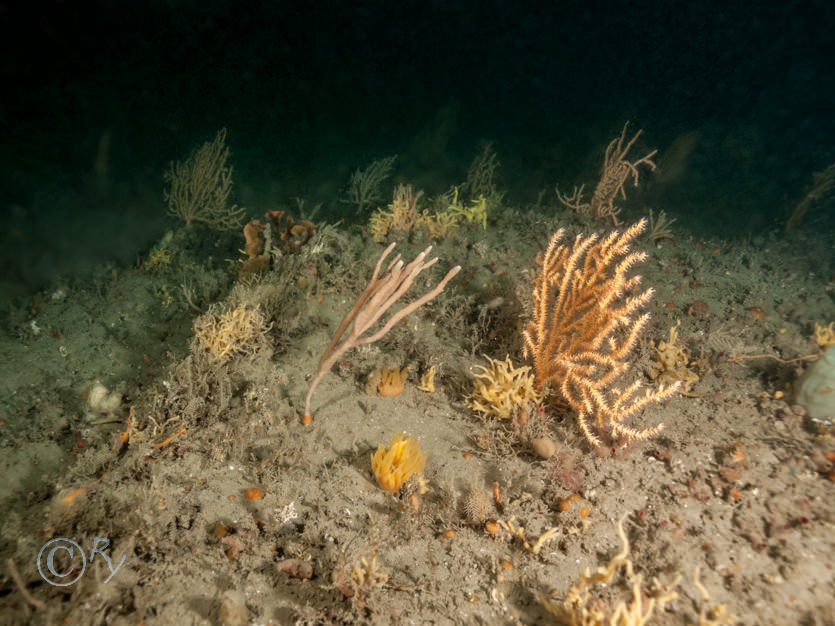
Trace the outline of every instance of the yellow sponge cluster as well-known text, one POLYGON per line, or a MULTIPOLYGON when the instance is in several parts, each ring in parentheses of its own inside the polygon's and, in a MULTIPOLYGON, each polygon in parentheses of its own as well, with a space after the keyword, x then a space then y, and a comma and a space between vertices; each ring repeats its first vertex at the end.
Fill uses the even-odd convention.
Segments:
MULTIPOLYGON (((400 185, 395 189, 393 201, 388 205, 388 209, 378 209, 371 217, 369 223, 369 232, 375 241, 381 244, 395 235, 409 237, 417 227, 423 228, 427 237, 436 240, 447 238, 455 232, 458 221, 450 206, 449 211, 430 214, 424 210, 419 211, 417 207, 418 202, 423 195, 423 191, 413 192, 411 185, 400 185)), ((462 216, 469 216, 470 212, 462 209, 462 216)))
POLYGON ((411 436, 405 437, 401 430, 393 438, 387 451, 381 443, 375 454, 371 455, 371 465, 376 479, 381 488, 392 493, 399 493, 403 485, 414 475, 422 474, 425 466, 426 456, 422 451, 417 440, 411 436))
POLYGON ((523 409, 529 409, 538 405, 544 400, 542 394, 534 388, 534 377, 529 366, 514 368, 508 356, 504 362, 487 358, 491 367, 475 366, 483 372, 474 374, 474 388, 471 399, 467 401, 468 406, 476 411, 502 419, 512 419, 523 409))

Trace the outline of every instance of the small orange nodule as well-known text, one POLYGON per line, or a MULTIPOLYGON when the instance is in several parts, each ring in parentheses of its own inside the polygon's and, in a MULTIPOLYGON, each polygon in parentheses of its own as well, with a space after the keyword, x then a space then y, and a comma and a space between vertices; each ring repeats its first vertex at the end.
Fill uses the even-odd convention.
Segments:
POLYGON ((509 570, 514 568, 513 563, 508 560, 504 559, 499 562, 500 566, 504 568, 505 569, 509 570))
POLYGON ((251 501, 258 500, 262 498, 263 493, 261 489, 256 487, 252 487, 246 490, 245 495, 246 499, 251 501))
POLYGON ((582 507, 579 512, 579 516, 582 518, 588 517, 590 513, 590 509, 587 507, 582 507))
POLYGON ((755 318, 761 320, 765 320, 766 316, 765 311, 758 307, 752 307, 748 309, 748 310, 751 315, 755 318))
POLYGON ((746 458, 743 451, 743 443, 740 441, 735 442, 733 451, 731 453, 731 459, 732 463, 737 464, 746 464, 746 458))
POLYGON ((581 499, 579 495, 575 493, 573 493, 568 496, 567 500, 573 502, 573 501, 577 501, 581 499))
POLYGON ((218 538, 223 538, 229 533, 225 525, 220 521, 218 521, 215 526, 215 532, 218 538))
POLYGON ((485 529, 488 533, 493 535, 497 534, 500 530, 499 524, 494 521, 490 520, 485 523, 485 529))
POLYGON ((705 314, 710 310, 708 305, 705 301, 699 300, 695 300, 688 309, 688 315, 701 314, 705 314))
POLYGON ((493 492, 494 501, 497 506, 501 507, 502 503, 500 492, 500 487, 498 482, 494 481, 492 486, 493 492))
POLYGON ((236 496, 234 495, 231 495, 227 496, 227 498, 230 502, 234 501, 236 498, 236 496))
POLYGON ((312 424, 312 415, 310 414, 306 414, 302 416, 301 421, 302 425, 307 426, 308 426, 312 424))
POLYGON ((569 501, 567 500, 563 500, 559 502, 558 508, 560 512, 566 512, 570 510, 571 509, 571 505, 569 501))
POLYGON ((453 529, 449 529, 441 533, 440 537, 444 539, 452 539, 454 538, 456 534, 454 530, 453 529))

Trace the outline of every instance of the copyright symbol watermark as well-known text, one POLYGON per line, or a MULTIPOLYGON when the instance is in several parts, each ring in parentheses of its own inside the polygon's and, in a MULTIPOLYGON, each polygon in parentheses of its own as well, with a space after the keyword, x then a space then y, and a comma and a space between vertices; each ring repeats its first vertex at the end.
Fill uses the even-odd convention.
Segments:
POLYGON ((86 569, 86 556, 81 546, 73 540, 65 538, 54 538, 47 542, 38 553, 37 564, 38 570, 42 578, 47 582, 55 586, 69 586, 78 581, 86 569), (56 556, 61 560, 60 568, 56 565, 56 556), (66 577, 75 576, 69 579, 66 577), (45 551, 46 555, 44 560, 45 551))
POLYGON ((88 558, 80 544, 70 538, 54 538, 46 542, 39 551, 37 559, 37 568, 42 578, 49 584, 60 587, 69 586, 78 581, 85 572, 88 561, 92 563, 94 557, 98 553, 106 562, 112 574, 103 582, 108 582, 125 561, 127 555, 123 555, 118 564, 114 567, 110 557, 103 551, 111 544, 108 538, 96 537, 88 558))

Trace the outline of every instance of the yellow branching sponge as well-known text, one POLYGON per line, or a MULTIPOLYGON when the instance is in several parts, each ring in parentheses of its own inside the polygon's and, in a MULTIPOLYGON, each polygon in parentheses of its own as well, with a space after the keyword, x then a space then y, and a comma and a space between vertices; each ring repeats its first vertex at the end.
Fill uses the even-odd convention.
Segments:
POLYGON ((401 185, 395 189, 393 200, 388 206, 388 210, 379 209, 370 217, 369 230, 372 236, 378 243, 382 243, 394 233, 409 236, 418 221, 419 215, 417 204, 423 194, 422 190, 414 193, 411 185, 401 185))
MULTIPOLYGON (((558 605, 541 593, 537 594, 547 611, 557 618, 558 623, 580 626, 646 626, 655 614, 656 608, 659 613, 679 596, 675 590, 680 580, 680 575, 670 583, 665 585, 654 579, 651 588, 642 587, 642 575, 634 573, 633 565, 629 557, 629 543, 622 526, 626 515, 618 523, 618 533, 623 545, 622 550, 605 565, 600 565, 593 574, 588 567, 576 583, 564 595, 564 600, 558 605), (597 593, 607 587, 614 590, 618 586, 611 583, 620 573, 632 587, 632 598, 606 601, 597 593)), ((718 624, 726 622, 711 622, 699 621, 700 624, 718 624)))
POLYGON ((458 222, 455 216, 447 212, 440 212, 431 214, 426 211, 421 211, 417 223, 425 229, 427 237, 433 240, 440 240, 448 238, 456 232, 458 222))
POLYGON ((475 222, 480 223, 483 229, 486 229, 488 205, 487 200, 484 195, 479 195, 478 198, 472 200, 469 206, 463 205, 458 198, 458 187, 454 188, 452 201, 448 208, 448 214, 452 216, 456 221, 464 221, 468 223, 475 222))
POLYGON ((264 316, 257 307, 239 306, 223 313, 217 314, 210 311, 196 320, 194 324, 195 335, 199 343, 211 356, 215 362, 227 362, 234 359, 253 355, 267 344, 266 333, 272 328, 272 324, 267 324, 264 316))
POLYGON ((529 410, 543 402, 543 394, 534 388, 535 378, 529 366, 514 368, 508 356, 505 361, 498 361, 487 357, 491 367, 475 366, 483 372, 472 374, 476 378, 472 397, 467 402, 468 406, 476 411, 502 419, 512 419, 523 409, 529 410))
POLYGON ((387 451, 381 443, 376 452, 371 457, 371 465, 376 479, 381 488, 392 493, 399 493, 403 485, 414 475, 422 475, 425 466, 426 456, 422 451, 417 440, 411 436, 405 437, 401 430, 393 438, 387 451))

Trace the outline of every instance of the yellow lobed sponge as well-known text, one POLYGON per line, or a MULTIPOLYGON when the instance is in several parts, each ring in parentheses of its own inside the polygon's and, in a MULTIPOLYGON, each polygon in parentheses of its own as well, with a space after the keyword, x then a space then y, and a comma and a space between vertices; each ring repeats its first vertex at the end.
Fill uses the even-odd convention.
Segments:
POLYGON ((425 466, 426 456, 422 451, 417 440, 411 436, 405 437, 401 430, 393 438, 387 451, 381 443, 376 452, 371 455, 371 465, 376 479, 381 488, 392 493, 399 493, 402 486, 414 475, 422 475, 425 466))

